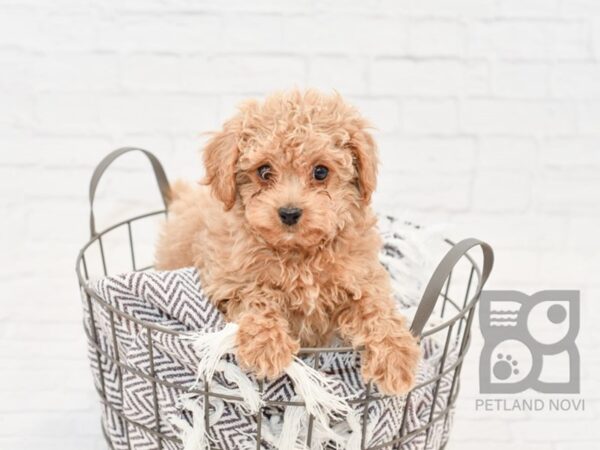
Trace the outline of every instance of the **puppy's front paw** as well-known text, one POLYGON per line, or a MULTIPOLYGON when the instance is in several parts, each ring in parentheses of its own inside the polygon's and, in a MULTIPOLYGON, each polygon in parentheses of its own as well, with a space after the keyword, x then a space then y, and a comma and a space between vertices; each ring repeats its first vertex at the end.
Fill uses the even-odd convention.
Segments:
POLYGON ((274 379, 283 373, 283 370, 291 363, 294 356, 298 351, 300 347, 298 341, 294 340, 284 331, 274 327, 269 328, 256 326, 240 327, 237 337, 237 355, 240 365, 245 368, 254 372, 258 378, 274 379))
POLYGON ((420 356, 420 348, 415 338, 408 334, 398 337, 386 337, 379 341, 367 344, 362 362, 362 373, 365 380, 375 382, 384 394, 400 395, 409 391, 414 384, 415 376, 420 356))

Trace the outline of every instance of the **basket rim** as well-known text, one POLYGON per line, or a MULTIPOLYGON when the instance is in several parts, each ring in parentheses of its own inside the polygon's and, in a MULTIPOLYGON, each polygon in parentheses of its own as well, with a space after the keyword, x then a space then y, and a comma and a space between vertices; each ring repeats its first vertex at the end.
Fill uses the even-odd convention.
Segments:
MULTIPOLYGON (((90 280, 87 275, 87 271, 85 259, 85 251, 96 242, 101 242, 104 235, 118 228, 125 226, 130 226, 132 222, 167 213, 167 209, 161 209, 138 215, 120 221, 98 232, 89 239, 80 250, 76 259, 75 268, 79 284, 86 294, 103 303, 103 305, 119 315, 150 329, 169 334, 182 336, 186 333, 174 331, 160 325, 144 321, 129 315, 104 301, 89 284, 90 280)), ((435 326, 423 331, 419 337, 419 341, 452 325, 464 317, 478 301, 480 292, 476 290, 471 298, 465 301, 462 307, 445 294, 440 295, 453 306, 457 312, 446 320, 435 326)), ((298 354, 308 354, 332 352, 347 352, 362 351, 364 347, 343 346, 345 347, 301 347, 298 354)), ((480 266, 468 252, 463 255, 468 260, 476 275, 478 284, 482 275, 480 266)), ((451 246, 456 243, 445 237, 444 242, 451 246)), ((135 270, 140 271, 151 269, 152 265, 135 270)))

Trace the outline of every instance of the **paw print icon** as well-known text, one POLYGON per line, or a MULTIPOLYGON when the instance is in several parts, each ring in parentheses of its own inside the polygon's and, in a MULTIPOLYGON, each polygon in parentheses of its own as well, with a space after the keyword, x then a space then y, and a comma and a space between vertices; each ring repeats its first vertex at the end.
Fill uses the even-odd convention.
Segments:
POLYGON ((580 393, 580 359, 575 340, 579 331, 580 321, 579 291, 567 290, 542 291, 529 295, 516 291, 490 291, 481 294, 479 315, 484 344, 480 358, 480 393, 517 393, 530 389, 545 393, 580 393))

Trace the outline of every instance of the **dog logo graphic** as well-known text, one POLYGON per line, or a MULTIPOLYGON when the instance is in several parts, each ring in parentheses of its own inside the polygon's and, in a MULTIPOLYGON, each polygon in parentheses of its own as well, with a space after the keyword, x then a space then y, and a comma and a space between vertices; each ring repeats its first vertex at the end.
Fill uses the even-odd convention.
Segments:
POLYGON ((532 389, 541 393, 580 393, 580 357, 575 341, 580 325, 579 292, 571 290, 540 291, 530 296, 517 291, 482 291, 480 302, 480 327, 485 340, 480 359, 480 393, 507 394, 519 393, 527 389, 532 389))

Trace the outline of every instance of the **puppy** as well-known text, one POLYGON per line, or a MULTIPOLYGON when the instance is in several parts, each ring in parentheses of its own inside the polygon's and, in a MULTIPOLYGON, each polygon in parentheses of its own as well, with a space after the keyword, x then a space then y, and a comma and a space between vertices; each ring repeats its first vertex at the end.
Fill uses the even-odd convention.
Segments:
POLYGON ((240 364, 263 378, 276 378, 291 361, 301 346, 324 346, 336 334, 352 345, 365 347, 361 363, 364 379, 375 381, 383 393, 402 394, 412 386, 419 357, 419 346, 396 309, 387 272, 377 259, 381 243, 370 201, 376 182, 377 162, 376 147, 365 120, 338 95, 326 95, 313 91, 273 94, 263 102, 250 101, 210 139, 204 151, 205 177, 202 186, 176 183, 173 187, 168 219, 160 237, 156 253, 156 269, 169 270, 193 265, 198 268, 205 291, 229 320, 238 323, 237 356, 240 364))

